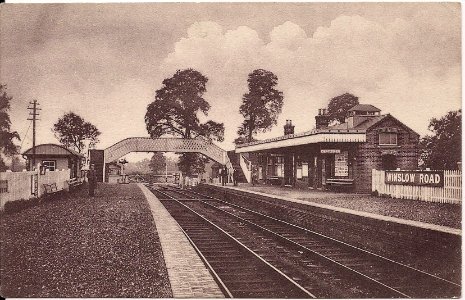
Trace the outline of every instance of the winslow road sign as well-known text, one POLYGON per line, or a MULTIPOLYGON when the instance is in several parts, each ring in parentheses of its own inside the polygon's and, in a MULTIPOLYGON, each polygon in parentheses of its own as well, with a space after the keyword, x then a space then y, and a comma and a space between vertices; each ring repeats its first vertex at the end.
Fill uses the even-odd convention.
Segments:
POLYGON ((424 186, 439 187, 444 187, 444 171, 386 171, 385 180, 385 184, 408 185, 424 186))

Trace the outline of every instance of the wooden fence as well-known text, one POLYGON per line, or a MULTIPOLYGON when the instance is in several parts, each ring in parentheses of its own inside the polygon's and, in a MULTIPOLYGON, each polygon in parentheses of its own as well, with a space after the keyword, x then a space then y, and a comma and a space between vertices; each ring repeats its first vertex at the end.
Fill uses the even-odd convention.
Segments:
POLYGON ((70 172, 69 168, 64 170, 48 171, 41 175, 39 171, 8 172, 0 172, 0 209, 3 209, 6 202, 24 199, 28 199, 42 196, 44 193, 44 184, 56 183, 58 190, 68 189, 67 182, 70 178, 70 172))
POLYGON ((372 169, 372 191, 376 192, 380 195, 387 195, 394 198, 418 200, 430 202, 445 203, 461 204, 462 200, 462 174, 460 170, 444 170, 444 187, 432 187, 422 186, 385 184, 385 171, 372 169))

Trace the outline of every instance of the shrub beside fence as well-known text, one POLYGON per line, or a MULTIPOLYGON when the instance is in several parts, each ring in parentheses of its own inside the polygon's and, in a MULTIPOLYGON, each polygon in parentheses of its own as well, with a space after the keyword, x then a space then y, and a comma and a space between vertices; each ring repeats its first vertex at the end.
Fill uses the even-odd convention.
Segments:
POLYGON ((36 198, 41 196, 45 193, 44 184, 56 183, 58 190, 68 189, 67 182, 70 178, 70 172, 69 168, 64 170, 48 171, 42 176, 38 171, 8 172, 0 172, 0 208, 3 209, 6 202, 24 199, 36 198))
POLYGON ((387 195, 394 198, 418 200, 430 202, 460 204, 462 201, 462 175, 460 170, 444 170, 444 187, 417 186, 411 185, 387 184, 385 182, 385 171, 381 170, 376 170, 372 169, 372 191, 376 192, 380 195, 387 195))

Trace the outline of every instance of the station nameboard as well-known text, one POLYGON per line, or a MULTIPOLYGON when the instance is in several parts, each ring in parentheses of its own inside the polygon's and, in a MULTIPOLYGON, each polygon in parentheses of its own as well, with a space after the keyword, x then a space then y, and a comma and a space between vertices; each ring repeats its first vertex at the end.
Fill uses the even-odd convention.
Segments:
POLYGON ((341 150, 339 149, 321 149, 321 153, 324 154, 330 154, 341 153, 341 150))
POLYGON ((385 184, 402 185, 429 186, 434 187, 444 187, 444 171, 385 171, 385 184))

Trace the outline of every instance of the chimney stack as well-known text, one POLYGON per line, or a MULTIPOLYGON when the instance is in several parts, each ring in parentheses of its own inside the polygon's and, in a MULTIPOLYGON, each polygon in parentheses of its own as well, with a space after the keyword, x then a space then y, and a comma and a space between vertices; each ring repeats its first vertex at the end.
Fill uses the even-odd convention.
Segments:
POLYGON ((315 116, 316 124, 316 129, 321 129, 329 126, 329 117, 325 108, 321 108, 323 109, 318 109, 318 114, 319 115, 315 116))
POLYGON ((287 135, 294 134, 294 130, 295 126, 293 125, 292 124, 292 120, 286 120, 286 124, 284 126, 284 135, 287 135))

